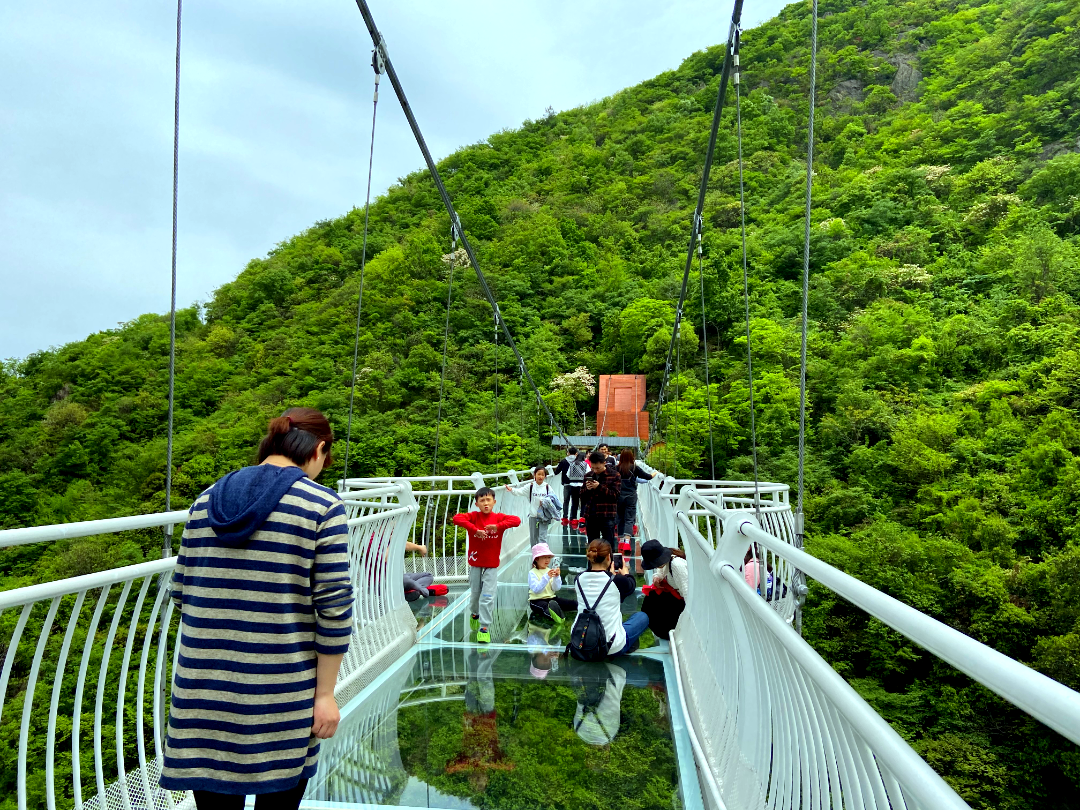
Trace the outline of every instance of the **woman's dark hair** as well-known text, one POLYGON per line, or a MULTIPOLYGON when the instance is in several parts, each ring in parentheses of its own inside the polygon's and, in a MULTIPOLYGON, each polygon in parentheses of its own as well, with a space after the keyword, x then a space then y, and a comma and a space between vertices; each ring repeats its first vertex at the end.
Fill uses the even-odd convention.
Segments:
POLYGON ((306 407, 289 408, 281 416, 271 420, 268 427, 268 432, 259 445, 257 463, 262 463, 269 455, 284 455, 298 465, 302 466, 314 457, 320 442, 325 442, 326 461, 325 466, 329 467, 332 462, 331 451, 334 439, 329 422, 321 412, 315 409, 306 407))
POLYGON ((624 449, 619 456, 618 468, 621 475, 626 476, 633 475, 636 462, 633 452, 629 449, 624 449))
POLYGON ((611 546, 606 540, 598 539, 590 542, 587 548, 586 555, 590 563, 594 565, 606 565, 610 561, 611 555, 611 546))
POLYGON ((575 461, 580 462, 586 460, 586 452, 583 450, 578 451, 576 456, 575 461))

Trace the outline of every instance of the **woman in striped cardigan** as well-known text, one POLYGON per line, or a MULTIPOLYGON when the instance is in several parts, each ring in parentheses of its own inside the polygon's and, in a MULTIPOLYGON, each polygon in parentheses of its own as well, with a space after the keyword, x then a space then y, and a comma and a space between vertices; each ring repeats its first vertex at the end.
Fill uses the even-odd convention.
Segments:
POLYGON ((198 810, 230 810, 242 807, 247 794, 257 795, 256 808, 295 809, 316 769, 320 740, 333 736, 340 718, 333 691, 341 661, 348 648, 352 628, 353 596, 348 564, 346 515, 339 495, 314 481, 331 459, 332 433, 326 417, 312 408, 293 408, 272 421, 259 449, 257 465, 229 473, 203 492, 191 507, 172 580, 172 598, 182 615, 178 665, 175 672, 161 786, 170 790, 193 790, 198 810))

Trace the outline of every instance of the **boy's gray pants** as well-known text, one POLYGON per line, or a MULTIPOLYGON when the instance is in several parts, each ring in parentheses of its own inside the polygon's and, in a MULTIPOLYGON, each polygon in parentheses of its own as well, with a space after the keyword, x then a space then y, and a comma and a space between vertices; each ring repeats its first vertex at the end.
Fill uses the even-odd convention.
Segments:
POLYGON ((539 543, 547 541, 551 520, 543 520, 537 516, 531 516, 528 518, 530 535, 530 546, 534 546, 539 543))
POLYGON ((498 569, 469 566, 469 580, 471 592, 471 615, 478 615, 481 627, 491 628, 493 620, 493 611, 498 569))

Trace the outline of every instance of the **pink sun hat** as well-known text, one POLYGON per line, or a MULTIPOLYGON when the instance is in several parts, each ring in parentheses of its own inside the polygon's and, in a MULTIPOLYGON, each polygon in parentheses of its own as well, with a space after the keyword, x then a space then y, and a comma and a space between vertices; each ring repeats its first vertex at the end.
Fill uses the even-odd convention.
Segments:
POLYGON ((535 561, 538 557, 545 556, 554 556, 547 543, 539 543, 532 547, 532 559, 535 561))

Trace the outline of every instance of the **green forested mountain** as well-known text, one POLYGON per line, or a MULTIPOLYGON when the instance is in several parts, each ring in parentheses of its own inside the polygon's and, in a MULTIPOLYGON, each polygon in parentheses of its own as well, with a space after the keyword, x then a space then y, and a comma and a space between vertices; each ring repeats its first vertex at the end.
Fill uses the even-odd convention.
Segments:
MULTIPOLYGON (((1080 8, 1078 0, 822 0, 811 256, 809 549, 821 558, 1076 688, 1080 683, 1080 8)), ((527 123, 448 156, 439 167, 529 367, 565 427, 596 402, 551 380, 576 368, 647 373, 654 399, 668 344, 723 51, 719 46, 690 56, 679 68, 594 104, 527 123)), ((268 418, 297 403, 322 408, 345 436, 364 212, 355 210, 286 241, 200 305, 180 312, 174 502, 186 503, 219 475, 249 461, 268 418)), ((155 314, 0 368, 0 528, 143 512, 163 508, 168 319, 155 314)), ((1080 807, 1080 751, 850 606, 814 590, 806 611, 806 637, 976 808, 1080 807)), ((800 2, 743 37, 743 123, 755 392, 762 478, 794 483, 809 47, 809 4, 800 2)), ((372 204, 350 474, 430 474, 449 271, 449 224, 429 177, 418 171, 372 204)), ((700 287, 694 286, 680 341, 681 370, 669 391, 653 465, 690 476, 709 472, 702 341, 709 343, 718 476, 751 475, 733 94, 724 119, 705 211, 703 336, 700 287)), ((495 346, 491 314, 472 273, 456 262, 440 470, 457 473, 517 466, 550 456, 534 403, 522 392, 510 349, 495 346)), ((150 532, 10 550, 0 560, 5 589, 155 556, 160 542, 150 532)))

